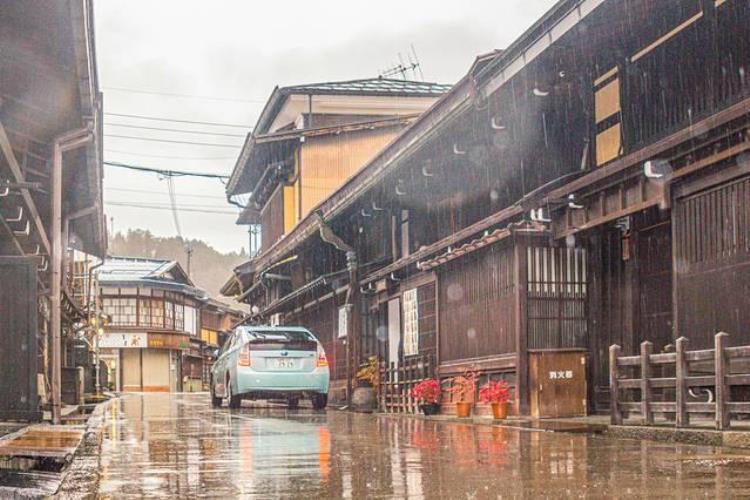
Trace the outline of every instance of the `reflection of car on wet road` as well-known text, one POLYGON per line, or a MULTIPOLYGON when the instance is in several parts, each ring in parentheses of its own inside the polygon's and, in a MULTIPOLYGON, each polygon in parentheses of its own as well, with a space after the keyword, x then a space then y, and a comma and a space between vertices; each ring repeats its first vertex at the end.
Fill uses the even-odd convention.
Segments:
POLYGON ((291 408, 297 407, 301 398, 310 398, 315 410, 326 407, 329 384, 329 367, 323 347, 311 332, 301 327, 239 326, 228 338, 211 370, 211 402, 214 407, 220 406, 224 397, 228 399, 230 408, 238 408, 242 399, 286 399, 291 408))

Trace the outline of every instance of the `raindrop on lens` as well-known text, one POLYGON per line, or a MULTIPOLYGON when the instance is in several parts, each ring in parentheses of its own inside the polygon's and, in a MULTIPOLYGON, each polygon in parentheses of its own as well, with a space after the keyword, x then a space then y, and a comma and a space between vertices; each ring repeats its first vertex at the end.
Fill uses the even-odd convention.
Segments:
POLYGON ((499 199, 499 195, 497 191, 494 189, 493 188, 490 192, 490 197, 491 201, 495 202, 496 201, 499 199))
POLYGON ((569 248, 573 248, 575 245, 575 236, 571 234, 569 235, 567 235, 565 239, 566 246, 569 248))
POLYGON ((469 328, 467 331, 467 335, 468 339, 472 340, 476 338, 476 330, 473 328, 469 328))
POLYGON ((376 331, 376 335, 378 340, 382 341, 386 341, 388 337, 388 332, 386 327, 384 326, 379 326, 376 331))
POLYGON ((458 301, 462 299, 464 294, 463 289, 460 284, 452 284, 447 287, 447 294, 448 300, 453 302, 458 301))

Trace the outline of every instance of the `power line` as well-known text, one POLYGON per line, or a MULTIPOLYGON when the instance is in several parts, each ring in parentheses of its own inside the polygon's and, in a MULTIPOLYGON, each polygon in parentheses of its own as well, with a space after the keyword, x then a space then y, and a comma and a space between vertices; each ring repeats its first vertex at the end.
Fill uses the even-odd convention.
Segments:
POLYGON ((112 126, 128 128, 160 131, 175 132, 191 134, 214 136, 235 137, 245 138, 245 135, 241 134, 234 134, 214 132, 201 131, 185 130, 169 128, 140 126, 135 125, 116 123, 105 123, 106 126, 112 126))
MULTIPOLYGON (((129 192, 148 194, 166 195, 168 194, 161 191, 152 190, 148 190, 129 188, 124 188, 106 187, 105 189, 108 191, 129 192)), ((197 198, 212 199, 226 201, 226 198, 221 196, 204 195, 198 194, 181 194, 182 197, 197 198)))
POLYGON ((265 102, 264 100, 256 99, 245 99, 224 97, 208 96, 189 94, 155 91, 118 87, 104 87, 103 90, 111 90, 131 93, 152 95, 199 99, 230 102, 261 103, 261 104, 265 102))
POLYGON ((139 140, 151 142, 171 143, 178 144, 185 144, 201 146, 232 148, 234 149, 242 147, 241 145, 220 144, 212 143, 207 143, 187 141, 182 141, 162 139, 151 138, 132 136, 127 136, 115 134, 104 134, 105 137, 119 138, 126 139, 139 140))
MULTIPOLYGON (((123 203, 130 203, 153 207, 171 208, 171 201, 167 202, 157 201, 143 201, 145 202, 135 201, 131 198, 127 198, 122 200, 118 199, 112 200, 108 200, 108 202, 123 203)), ((176 207, 196 209, 202 208, 211 209, 224 209, 231 208, 227 205, 214 203, 209 204, 201 203, 178 203, 176 207)))
POLYGON ((179 160, 235 160, 237 157, 205 157, 183 156, 157 155, 143 153, 118 150, 113 150, 105 149, 104 152, 107 153, 121 154, 137 156, 151 158, 168 159, 179 160))
MULTIPOLYGON (((152 206, 141 204, 121 202, 104 202, 108 205, 142 209, 153 210, 172 210, 172 207, 168 206, 152 206)), ((232 215, 236 217, 238 212, 216 210, 204 209, 178 208, 179 211, 209 214, 232 215)))
POLYGON ((224 180, 229 179, 229 175, 223 175, 211 173, 182 171, 178 170, 160 169, 128 164, 118 162, 104 161, 103 164, 108 166, 133 170, 138 171, 156 173, 167 177, 186 176, 212 178, 224 180))
POLYGON ((112 116, 132 118, 145 120, 184 123, 205 125, 226 127, 230 127, 248 129, 253 127, 249 125, 223 123, 214 122, 196 121, 176 119, 132 114, 113 113, 105 112, 104 116, 112 116))

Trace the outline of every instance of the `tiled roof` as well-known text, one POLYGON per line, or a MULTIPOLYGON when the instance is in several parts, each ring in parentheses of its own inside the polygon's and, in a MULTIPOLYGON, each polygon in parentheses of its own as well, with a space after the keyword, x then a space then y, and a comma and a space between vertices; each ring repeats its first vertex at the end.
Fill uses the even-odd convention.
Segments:
POLYGON ((175 263, 173 261, 158 259, 124 258, 107 258, 104 264, 99 268, 98 273, 100 281, 130 281, 158 277, 175 263))
POLYGON ((439 96, 449 91, 453 85, 426 82, 381 78, 372 78, 337 82, 327 82, 286 87, 282 89, 287 93, 347 94, 366 95, 388 95, 411 96, 439 96))

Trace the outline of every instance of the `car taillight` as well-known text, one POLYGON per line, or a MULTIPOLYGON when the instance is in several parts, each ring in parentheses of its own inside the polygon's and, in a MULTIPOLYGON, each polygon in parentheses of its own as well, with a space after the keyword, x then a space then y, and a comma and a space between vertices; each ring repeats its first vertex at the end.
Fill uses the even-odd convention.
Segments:
POLYGON ((316 367, 327 367, 328 363, 326 355, 323 351, 319 351, 317 360, 316 367))
POLYGON ((245 344, 241 349, 239 354, 238 363, 239 366, 249 367, 251 365, 250 354, 250 348, 249 344, 245 344))

